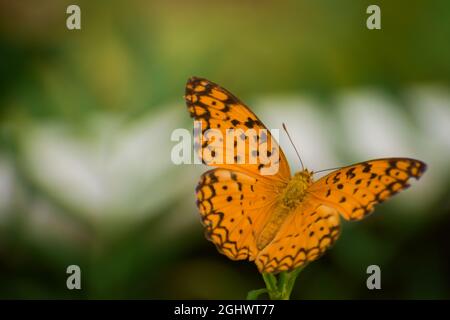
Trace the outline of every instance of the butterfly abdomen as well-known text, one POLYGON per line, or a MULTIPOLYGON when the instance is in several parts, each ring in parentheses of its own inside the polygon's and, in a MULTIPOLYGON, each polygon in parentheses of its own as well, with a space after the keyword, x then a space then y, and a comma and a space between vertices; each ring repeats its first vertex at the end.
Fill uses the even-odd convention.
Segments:
POLYGON ((266 223, 263 228, 257 239, 257 246, 258 250, 262 250, 264 248, 273 240, 284 221, 291 211, 291 210, 285 207, 278 204, 266 223))
POLYGON ((273 212, 264 226, 257 239, 257 247, 260 251, 273 240, 287 217, 302 201, 306 193, 307 188, 312 184, 311 173, 305 170, 295 174, 284 189, 281 192, 275 208, 273 212))

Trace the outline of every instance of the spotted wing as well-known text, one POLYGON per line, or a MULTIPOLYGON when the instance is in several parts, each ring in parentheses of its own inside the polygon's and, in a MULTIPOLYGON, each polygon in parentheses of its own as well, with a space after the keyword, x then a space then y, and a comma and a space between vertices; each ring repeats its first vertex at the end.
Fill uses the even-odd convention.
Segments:
POLYGON ((373 211, 375 205, 384 201, 400 191, 409 187, 408 180, 413 177, 419 179, 427 167, 424 163, 418 160, 406 158, 387 158, 364 162, 349 166, 335 171, 315 182, 307 191, 310 196, 323 203, 339 211, 346 220, 359 220, 363 218, 373 211))
POLYGON ((258 268, 261 273, 277 273, 283 271, 291 271, 319 258, 338 238, 340 231, 340 220, 339 213, 334 209, 324 205, 312 198, 307 198, 286 219, 273 241, 262 250, 257 256, 256 263, 258 268))
POLYGON ((232 94, 225 89, 208 80, 195 77, 191 77, 187 82, 185 96, 186 103, 191 116, 202 123, 201 132, 203 136, 208 136, 209 141, 205 139, 200 143, 196 143, 195 148, 197 153, 205 158, 205 149, 212 154, 212 159, 219 159, 219 164, 210 161, 206 164, 236 171, 242 171, 252 174, 261 175, 261 169, 270 167, 271 162, 277 164, 277 170, 263 177, 276 182, 286 183, 290 177, 290 169, 284 154, 265 126, 248 107, 232 94), (232 129, 237 133, 232 142, 220 141, 224 144, 220 149, 209 150, 213 146, 209 142, 215 142, 209 129, 216 129, 223 137, 227 137, 227 130, 232 129), (258 151, 250 148, 250 143, 258 145, 258 151), (259 150, 264 150, 264 160, 260 158, 259 150), (226 159, 228 155, 234 163, 227 163, 226 159), (242 151, 245 144, 245 150, 239 154, 238 147, 242 151), (250 162, 250 157, 256 158, 254 162, 250 162), (253 135, 244 135, 251 132, 257 133, 253 135))
POLYGON ((205 230, 206 237, 213 242, 221 253, 234 260, 240 260, 245 259, 254 260, 258 252, 256 245, 256 236, 264 225, 268 217, 272 213, 275 203, 274 186, 257 176, 238 171, 217 168, 203 173, 196 189, 197 197, 197 203, 205 230))

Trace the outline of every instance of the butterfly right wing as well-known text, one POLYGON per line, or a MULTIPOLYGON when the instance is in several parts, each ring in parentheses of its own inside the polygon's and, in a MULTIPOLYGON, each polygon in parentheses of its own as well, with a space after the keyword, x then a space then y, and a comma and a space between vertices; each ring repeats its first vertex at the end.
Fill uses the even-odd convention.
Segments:
POLYGON ((241 260, 245 259, 254 260, 259 252, 256 246, 256 237, 272 212, 276 202, 275 195, 277 191, 274 186, 258 176, 238 171, 217 168, 206 172, 202 175, 196 190, 197 203, 205 230, 206 237, 213 242, 221 253, 234 260, 241 260))
POLYGON ((406 158, 388 158, 373 160, 355 164, 332 172, 311 185, 307 190, 307 194, 302 202, 285 221, 274 240, 257 255, 256 263, 260 271, 273 273, 292 270, 318 258, 322 254, 335 242, 339 234, 340 222, 340 215, 349 220, 360 220, 373 211, 375 205, 389 198, 393 195, 408 187, 408 179, 413 178, 419 179, 427 167, 424 163, 418 160, 406 158))
POLYGON ((317 200, 338 210, 345 219, 350 220, 361 220, 373 211, 376 205, 388 199, 395 194, 409 187, 408 179, 412 178, 419 179, 426 169, 426 164, 419 160, 407 158, 385 158, 367 161, 348 166, 332 172, 312 184, 307 191, 309 195, 317 200))
POLYGON ((291 271, 319 258, 326 250, 334 244, 340 233, 340 219, 338 211, 336 209, 326 206, 312 198, 306 198, 286 219, 272 242, 259 252, 255 262, 258 268, 261 273, 278 273, 284 271, 291 271))

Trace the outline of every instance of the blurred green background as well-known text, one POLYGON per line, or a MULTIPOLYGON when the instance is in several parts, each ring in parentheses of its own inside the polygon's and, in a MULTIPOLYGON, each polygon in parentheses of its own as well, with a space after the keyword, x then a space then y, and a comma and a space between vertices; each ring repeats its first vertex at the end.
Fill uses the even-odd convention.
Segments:
MULTIPOLYGON (((230 261, 205 239, 195 203, 194 188, 205 166, 171 164, 171 132, 176 128, 193 128, 183 98, 185 81, 193 74, 219 83, 247 102, 270 128, 279 128, 285 121, 309 169, 318 170, 386 156, 406 156, 421 159, 430 166, 424 177, 407 191, 378 207, 375 214, 359 223, 345 223, 339 242, 320 259, 309 266, 299 275, 292 299, 358 299, 450 298, 450 86, 450 1, 180 1, 32 1, 0 0, 0 298, 115 298, 174 299, 178 298, 243 299, 248 290, 264 287, 254 263, 230 261), (66 268, 75 263, 82 269, 82 290, 66 290, 66 268), (373 263, 382 267, 382 290, 368 291, 366 268, 373 263), (66 30, 66 8, 70 4, 80 5, 82 30, 66 30), (371 3, 380 5, 382 30, 366 29, 366 9, 371 3)), ((284 134, 280 140, 294 171, 301 169, 284 134)))

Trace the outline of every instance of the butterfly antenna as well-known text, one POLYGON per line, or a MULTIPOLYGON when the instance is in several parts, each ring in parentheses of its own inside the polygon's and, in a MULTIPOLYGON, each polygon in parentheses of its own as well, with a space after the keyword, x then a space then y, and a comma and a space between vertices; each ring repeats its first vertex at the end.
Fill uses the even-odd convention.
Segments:
POLYGON ((322 169, 324 170, 315 171, 314 174, 316 174, 322 172, 341 169, 344 167, 334 167, 336 168, 322 169))
POLYGON ((285 124, 283 122, 282 124, 283 128, 287 135, 297 155, 300 161, 302 168, 303 171, 304 169, 304 167, 303 162, 297 149, 293 142, 293 141, 289 133, 285 124))

